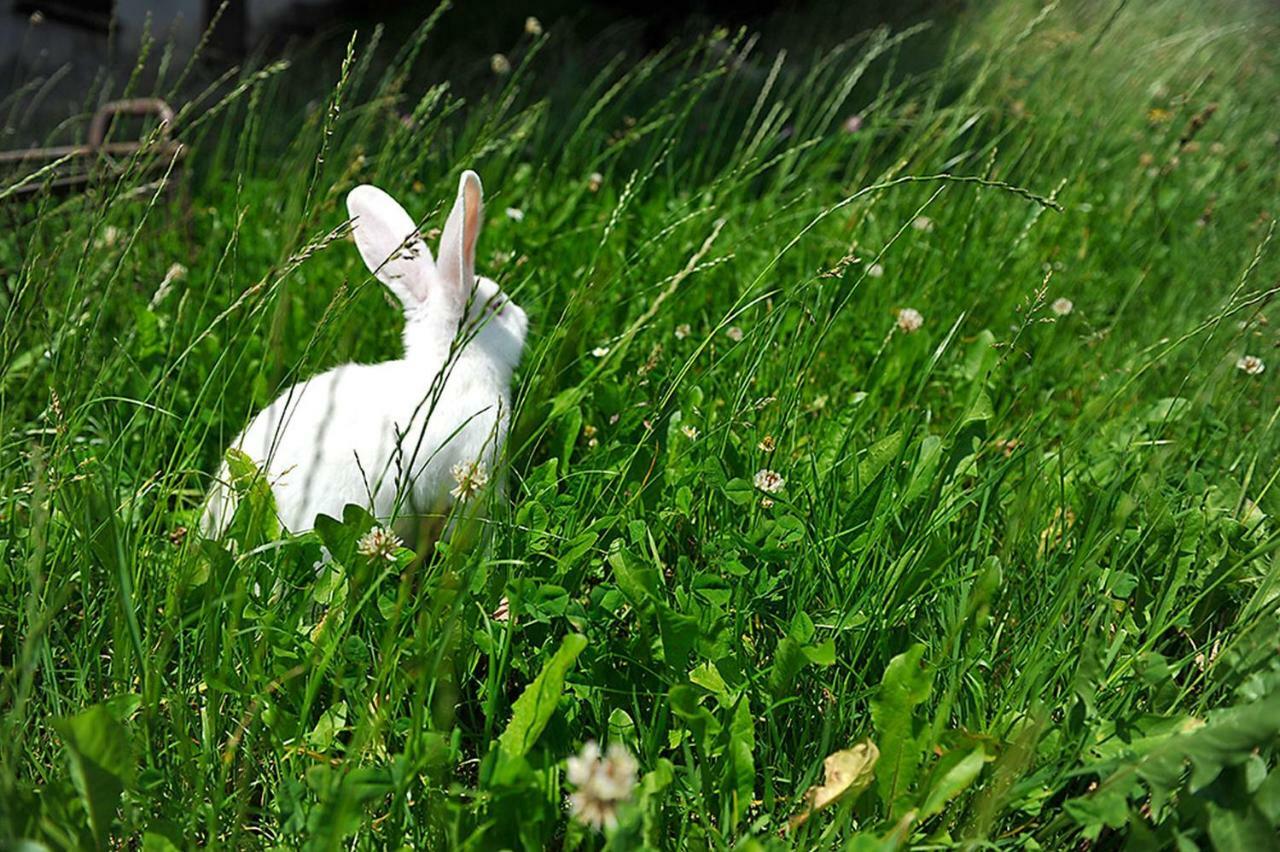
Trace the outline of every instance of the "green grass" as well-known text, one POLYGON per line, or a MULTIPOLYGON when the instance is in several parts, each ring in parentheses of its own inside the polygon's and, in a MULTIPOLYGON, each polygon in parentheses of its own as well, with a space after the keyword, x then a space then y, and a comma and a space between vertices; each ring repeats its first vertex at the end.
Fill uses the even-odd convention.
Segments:
POLYGON ((84 195, 10 205, 0 250, 0 846, 88 847, 739 848, 1069 848, 1085 842, 1265 849, 1280 822, 1280 670, 1276 662, 1280 577, 1276 207, 1277 17, 1243 3, 1067 3, 1045 11, 1011 0, 960 19, 951 35, 871 32, 821 57, 762 55, 748 36, 721 33, 578 80, 554 34, 519 37, 513 71, 467 102, 413 72, 429 27, 398 48, 385 33, 359 33, 343 58, 245 71, 177 120, 192 168, 158 196, 138 167, 84 195), (206 543, 195 527, 225 445, 284 385, 338 363, 396 356, 399 312, 345 239, 343 195, 360 181, 383 186, 438 227, 462 167, 480 171, 489 196, 479 262, 531 315, 530 345, 517 380, 509 501, 494 505, 480 540, 374 564, 353 549, 371 521, 356 510, 309 536, 276 542, 267 523, 206 543), (590 740, 624 744, 638 759, 642 782, 606 836, 569 819, 565 760, 590 740), (863 777, 840 799, 789 830, 828 755, 841 750, 863 777), (919 37, 948 46, 926 74, 898 71, 919 37), (750 483, 764 467, 786 478, 771 504, 750 483), (924 316, 914 334, 894 324, 903 307, 924 316), (1268 364, 1256 377, 1235 367, 1245 353, 1268 364), (335 560, 316 574, 321 542, 335 560))

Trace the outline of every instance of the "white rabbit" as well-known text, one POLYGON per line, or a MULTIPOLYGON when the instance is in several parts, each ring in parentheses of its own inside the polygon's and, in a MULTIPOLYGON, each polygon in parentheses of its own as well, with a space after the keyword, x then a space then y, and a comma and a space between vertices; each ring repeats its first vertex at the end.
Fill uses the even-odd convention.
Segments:
MULTIPOLYGON (((346 198, 356 244, 370 271, 400 299, 405 311, 404 357, 379 364, 345 364, 289 388, 256 417, 232 445, 250 457, 270 482, 282 526, 293 533, 310 530, 318 513, 340 518, 346 503, 359 504, 413 542, 424 515, 446 512, 454 502, 470 498, 496 468, 509 426, 511 379, 523 353, 528 317, 492 280, 475 275, 475 251, 482 220, 482 189, 478 175, 468 170, 461 175, 457 197, 442 233, 438 261, 434 261, 412 218, 384 191, 369 185, 357 186, 346 198)), ((224 464, 202 524, 207 535, 221 534, 233 515, 236 498, 224 464)))

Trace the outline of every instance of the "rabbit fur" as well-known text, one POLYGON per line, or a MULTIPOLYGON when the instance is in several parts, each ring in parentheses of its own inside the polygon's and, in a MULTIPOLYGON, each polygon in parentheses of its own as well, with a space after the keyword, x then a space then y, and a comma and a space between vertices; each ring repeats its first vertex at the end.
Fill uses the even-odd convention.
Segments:
MULTIPOLYGON (((475 486, 497 470, 510 419, 512 378, 523 352, 528 326, 527 315, 491 280, 475 274, 475 252, 482 221, 482 188, 478 175, 468 170, 461 175, 456 200, 442 232, 438 258, 433 259, 414 221, 390 195, 371 185, 357 186, 346 197, 355 243, 370 272, 398 298, 404 309, 403 358, 375 364, 345 364, 288 388, 253 420, 231 445, 248 455, 270 483, 282 527, 294 533, 311 529, 318 513, 340 518, 347 503, 359 504, 412 542, 424 517, 448 512, 459 499, 476 501, 475 486)), ((203 526, 207 535, 220 535, 234 515, 236 497, 225 462, 206 509, 203 526)))

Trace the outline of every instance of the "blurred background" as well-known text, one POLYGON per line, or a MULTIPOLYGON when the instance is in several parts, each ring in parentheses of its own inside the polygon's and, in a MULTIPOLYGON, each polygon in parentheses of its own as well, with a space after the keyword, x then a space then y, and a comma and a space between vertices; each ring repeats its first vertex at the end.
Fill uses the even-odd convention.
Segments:
MULTIPOLYGON (((0 0, 0 149, 79 141, 95 106, 115 97, 164 94, 177 100, 212 83, 229 68, 306 50, 339 57, 353 29, 366 32, 381 23, 384 43, 396 44, 439 5, 435 0, 0 0), (156 92, 158 69, 182 67, 203 39, 207 41, 180 92, 156 92), (167 59, 135 72, 138 57, 145 53, 163 53, 167 59)), ((490 58, 509 49, 531 16, 555 33, 561 46, 572 50, 571 63, 589 66, 623 53, 638 56, 674 41, 718 27, 745 27, 759 34, 760 47, 807 55, 884 23, 899 28, 921 20, 944 21, 966 5, 959 0, 711 0, 671 4, 632 0, 525 0, 521 2, 461 3, 441 19, 431 56, 424 57, 423 75, 445 77, 462 90, 488 73, 490 58)), ((941 40, 916 40, 916 51, 941 40)))

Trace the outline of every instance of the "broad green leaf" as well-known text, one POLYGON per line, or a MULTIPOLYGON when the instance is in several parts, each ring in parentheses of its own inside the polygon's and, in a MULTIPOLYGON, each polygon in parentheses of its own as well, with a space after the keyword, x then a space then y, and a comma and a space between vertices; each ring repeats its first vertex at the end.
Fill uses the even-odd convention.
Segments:
POLYGON ((815 633, 814 621, 802 610, 793 618, 788 634, 779 642, 768 678, 768 684, 772 694, 778 698, 792 691, 795 678, 805 666, 811 664, 826 666, 834 664, 835 658, 834 640, 829 639, 817 645, 809 644, 815 633))
POLYGON ((726 498, 736 505, 743 506, 751 504, 756 498, 756 490, 753 484, 745 479, 735 478, 728 481, 723 487, 726 498))
MULTIPOLYGON (((1127 802, 1142 796, 1148 801, 1153 820, 1158 823, 1167 817, 1167 806, 1183 797, 1178 794, 1184 789, 1191 795, 1207 787, 1227 768, 1249 763, 1256 749, 1275 742, 1280 735, 1280 689, 1254 701, 1214 712, 1206 724, 1169 726, 1164 736, 1151 738, 1141 744, 1141 752, 1126 759, 1113 759, 1106 762, 1110 773, 1092 794, 1065 802, 1065 810, 1094 837, 1101 823, 1115 828, 1124 823, 1121 814, 1128 811, 1127 802), (1188 764, 1192 767, 1189 776, 1185 771, 1188 764)), ((1249 827, 1226 820, 1218 827, 1223 836, 1249 827)), ((1266 811, 1257 807, 1256 811, 1260 816, 1266 811)))
POLYGON ((1225 767, 1239 765, 1248 760, 1254 748, 1273 742, 1280 734, 1280 690, 1259 701, 1219 711, 1211 716, 1207 725, 1171 738, 1165 746, 1156 750, 1141 761, 1138 767, 1139 773, 1152 789, 1152 809, 1158 814, 1160 807, 1181 783, 1183 768, 1188 761, 1193 769, 1186 785, 1193 794, 1202 789, 1215 779, 1225 767))
POLYGON ((1259 850, 1274 849, 1280 841, 1280 835, 1259 810, 1250 806, 1228 809, 1209 802, 1209 808, 1208 834, 1215 852, 1255 852, 1259 850))
POLYGON ((1151 405, 1146 411, 1144 415, 1146 422, 1155 425, 1176 422, 1182 419, 1191 408, 1191 404, 1189 400, 1179 397, 1171 397, 1161 399, 1151 405))
POLYGON ((965 379, 971 382, 985 379, 997 362, 999 355, 996 345, 995 335, 988 329, 982 329, 969 347, 962 366, 962 374, 965 379))
POLYGON ((665 659, 668 665, 682 672, 688 669, 695 645, 700 633, 697 618, 682 614, 665 604, 661 604, 658 609, 659 625, 665 659))
POLYGON ((1085 837, 1091 839, 1096 839, 1104 827, 1117 829, 1125 825, 1129 818, 1129 811, 1125 790, 1117 789, 1101 789, 1093 795, 1069 800, 1064 803, 1064 811, 1080 826, 1085 837))
POLYGON ((661 581, 659 573, 654 567, 637 564, 638 560, 628 552, 620 540, 614 542, 608 560, 613 569, 615 581, 623 593, 637 609, 646 611, 651 609, 657 601, 661 600, 661 581))
POLYGON ((812 664, 824 667, 835 665, 835 647, 834 640, 829 638, 818 644, 805 646, 802 650, 807 661, 812 664))
POLYGON ((914 722, 914 709, 927 699, 931 689, 932 673, 921 666, 925 646, 916 643, 907 651, 894 657, 887 667, 878 691, 871 701, 871 713, 881 754, 881 767, 877 775, 877 784, 883 801, 896 814, 895 805, 910 788, 920 764, 925 745, 917 741, 914 722))
POLYGON ((918 458, 912 472, 911 479, 903 498, 903 502, 909 503, 925 493, 933 483, 937 473, 941 459, 943 442, 940 437, 933 435, 928 435, 921 442, 918 458))
POLYGON ((612 742, 623 743, 635 751, 636 727, 631 715, 621 708, 614 708, 610 714, 608 722, 609 737, 607 741, 612 742))
POLYGON ((559 449, 560 469, 565 476, 569 473, 573 449, 578 439, 583 423, 583 414, 580 406, 575 405, 567 408, 558 419, 556 426, 560 445, 559 449))
POLYGON ((700 693, 689 683, 673 685, 668 694, 670 707, 673 713, 680 718, 693 733, 695 739, 702 748, 710 754, 715 748, 715 740, 719 734, 722 726, 711 712, 699 703, 700 693))
POLYGON ((266 477, 259 471, 251 457, 236 448, 229 448, 224 456, 233 489, 237 496, 237 504, 227 531, 228 536, 238 541, 242 548, 248 549, 278 538, 280 531, 274 496, 266 477))
POLYGON ((99 844, 104 847, 123 792, 133 781, 136 761, 128 728, 115 718, 103 704, 90 707, 77 715, 54 721, 53 726, 62 738, 68 753, 73 781, 87 807, 91 829, 99 844))
POLYGON ((181 847, 175 844, 172 839, 164 834, 156 831, 148 831, 144 833, 142 840, 142 848, 143 852, 180 852, 181 847))
POLYGON ((958 425, 962 427, 971 423, 987 421, 995 416, 994 406, 987 392, 984 388, 978 392, 958 425))
POLYGON ((889 462, 896 458, 902 447, 904 436, 900 430, 878 441, 869 448, 858 466, 858 485, 860 490, 870 484, 889 462))
POLYGON ((984 611, 988 608, 1003 582, 1003 574, 1000 557, 993 555, 988 557, 983 561, 981 572, 974 584, 968 597, 966 617, 970 617, 977 613, 984 611))
POLYGON ((1091 717, 1096 713, 1096 700, 1097 686, 1103 676, 1102 653, 1099 640, 1092 636, 1087 638, 1079 650, 1077 668, 1072 680, 1072 688, 1085 712, 1091 717))
POLYGON ((801 644, 808 644, 812 639, 816 631, 816 627, 811 617, 802 610, 795 614, 793 618, 788 633, 801 644))
POLYGON ((902 847, 902 843, 895 835, 891 834, 883 838, 867 832, 860 832, 850 837, 842 848, 842 852, 897 852, 902 847))
POLYGON ((711 661, 706 661, 694 668, 689 674, 689 680, 693 683, 698 685, 715 695, 722 705, 729 703, 730 698, 728 687, 717 667, 711 661))
POLYGON ((557 558, 557 567, 562 571, 566 571, 575 566, 581 558, 591 551, 599 537, 597 532, 591 531, 586 531, 563 543, 557 558))
POLYGON ((665 758, 659 758, 653 769, 641 777, 636 794, 636 800, 643 813, 643 836, 650 849, 660 849, 663 844, 661 810, 661 793, 675 780, 675 772, 673 764, 665 758))
POLYGON ((587 644, 587 638, 579 634, 570 634, 564 638, 559 649, 545 665, 540 673, 515 702, 512 711, 512 717, 499 739, 499 747, 504 754, 511 757, 517 757, 525 755, 541 734, 556 708, 564 686, 565 677, 587 644))
POLYGON ((347 504, 343 510, 343 516, 340 521, 323 514, 317 516, 314 523, 314 529, 329 552, 333 560, 345 566, 352 566, 366 562, 368 558, 358 554, 359 540, 379 524, 366 509, 354 504, 347 504))
POLYGON ((946 770, 930 784, 924 803, 920 808, 918 818, 924 820, 940 812, 946 804, 967 789, 978 776, 988 758, 982 748, 974 748, 946 770))
POLYGON ((345 728, 347 720, 347 705, 345 701, 340 701, 323 712, 317 723, 308 736, 311 747, 321 752, 328 750, 332 745, 336 736, 345 728))
POLYGON ((1258 786, 1253 794, 1254 805, 1260 810, 1273 825, 1280 826, 1280 768, 1272 770, 1258 786))
POLYGON ((755 742, 754 725, 748 699, 744 696, 736 707, 729 731, 729 758, 726 771, 728 775, 726 787, 733 797, 732 806, 732 823, 735 828, 746 813, 754 796, 755 774, 755 764, 754 760, 755 742))
POLYGON ((803 645, 789 634, 779 641, 773 660, 768 679, 769 688, 772 695, 780 697, 791 693, 795 678, 808 662, 803 645))

